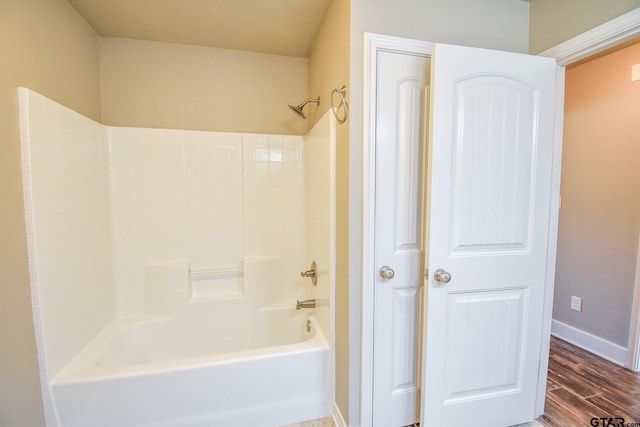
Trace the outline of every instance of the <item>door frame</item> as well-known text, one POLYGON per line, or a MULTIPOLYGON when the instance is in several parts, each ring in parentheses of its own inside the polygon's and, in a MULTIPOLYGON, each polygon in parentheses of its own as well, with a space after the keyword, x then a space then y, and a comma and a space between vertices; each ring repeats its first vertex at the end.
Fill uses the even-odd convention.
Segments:
MULTIPOLYGON (((539 54, 539 55, 556 58, 559 71, 564 75, 565 67, 607 50, 615 47, 640 36, 640 7, 582 33, 539 54)), ((628 344, 628 365, 635 371, 640 371, 640 241, 639 248, 629 339, 628 344)), ((547 355, 541 358, 537 399, 536 406, 536 417, 544 414, 545 393, 541 392, 545 387, 548 364, 548 342, 542 350, 547 355)), ((544 325, 544 334, 550 333, 553 302, 553 295, 548 295, 549 305, 545 305, 545 320, 549 323, 544 325)), ((562 143, 562 110, 556 113, 560 120, 559 127, 559 132, 556 136, 562 143)), ((563 93, 557 93, 558 98, 563 101, 563 93)), ((564 78, 562 78, 562 90, 564 93, 564 78)))
MULTIPOLYGON (((362 183, 361 299, 361 357, 360 400, 360 426, 372 425, 373 367, 373 341, 374 337, 373 322, 373 288, 375 269, 374 259, 375 171, 375 93, 377 52, 390 51, 431 56, 434 43, 364 32, 364 59, 362 183)), ((640 7, 581 34, 538 55, 556 58, 558 66, 556 99, 557 105, 562 105, 564 98, 564 67, 639 36, 640 32, 640 7)), ((545 285, 544 319, 543 336, 550 336, 558 220, 557 215, 552 215, 549 232, 556 235, 549 243, 547 279, 545 285)), ((562 127, 563 107, 556 110, 556 120, 554 134, 554 165, 552 194, 559 194, 562 138, 562 127)), ((535 418, 543 414, 549 351, 548 340, 543 340, 540 363, 535 418)), ((635 342, 629 348, 633 353, 634 367, 640 368, 640 295, 637 282, 633 309, 634 317, 631 336, 635 342)), ((551 209, 559 209, 559 197, 554 198, 551 209)))

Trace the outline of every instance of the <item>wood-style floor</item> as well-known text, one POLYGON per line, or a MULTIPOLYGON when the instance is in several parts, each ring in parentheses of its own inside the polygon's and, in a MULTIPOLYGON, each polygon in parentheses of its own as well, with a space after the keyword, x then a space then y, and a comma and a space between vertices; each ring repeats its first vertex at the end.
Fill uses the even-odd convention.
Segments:
POLYGON ((545 414, 537 420, 546 427, 616 426, 621 425, 615 418, 624 418, 624 425, 638 423, 640 427, 640 374, 614 364, 557 338, 552 337, 550 355, 545 410, 545 414), (592 418, 600 419, 597 424, 592 418), (614 418, 609 425, 609 418, 614 418))

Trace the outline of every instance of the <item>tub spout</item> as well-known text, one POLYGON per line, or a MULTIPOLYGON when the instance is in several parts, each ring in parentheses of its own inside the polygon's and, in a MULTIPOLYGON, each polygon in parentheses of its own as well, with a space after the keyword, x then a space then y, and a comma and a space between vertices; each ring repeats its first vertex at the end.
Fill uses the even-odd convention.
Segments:
POLYGON ((316 300, 314 299, 311 299, 307 300, 297 300, 296 309, 296 310, 300 310, 302 308, 315 308, 316 306, 316 300))

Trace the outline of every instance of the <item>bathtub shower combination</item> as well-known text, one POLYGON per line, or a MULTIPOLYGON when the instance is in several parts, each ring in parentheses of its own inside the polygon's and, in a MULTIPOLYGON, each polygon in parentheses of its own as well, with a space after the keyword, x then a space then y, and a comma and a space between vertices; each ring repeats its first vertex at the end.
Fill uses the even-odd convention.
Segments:
POLYGON ((30 90, 19 88, 23 175, 33 312, 46 420, 49 427, 218 426, 277 426, 329 416, 333 405, 333 310, 335 279, 335 119, 327 113, 305 137, 154 129, 105 127, 30 90))

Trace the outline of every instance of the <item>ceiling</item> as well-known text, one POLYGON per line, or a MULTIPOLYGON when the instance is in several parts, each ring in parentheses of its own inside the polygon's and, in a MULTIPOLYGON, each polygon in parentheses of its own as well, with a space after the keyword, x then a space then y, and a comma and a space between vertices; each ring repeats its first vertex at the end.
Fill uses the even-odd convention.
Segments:
POLYGON ((309 58, 313 44, 331 0, 107 0, 67 0, 101 36, 178 43, 309 58))

